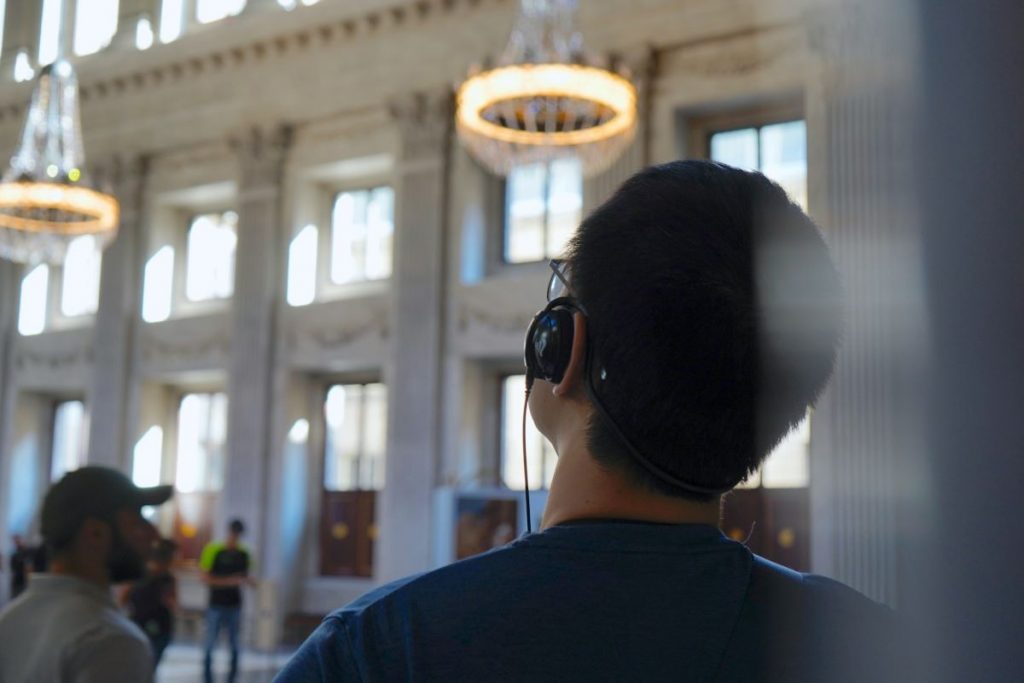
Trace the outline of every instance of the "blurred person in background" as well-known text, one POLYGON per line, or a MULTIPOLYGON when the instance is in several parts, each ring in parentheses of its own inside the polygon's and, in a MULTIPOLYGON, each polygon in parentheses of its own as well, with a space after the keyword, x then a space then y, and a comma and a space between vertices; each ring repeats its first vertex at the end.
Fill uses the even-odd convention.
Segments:
POLYGON ((147 576, 127 588, 122 596, 121 604, 132 621, 140 627, 149 639, 152 650, 154 669, 159 666, 163 653, 173 638, 174 620, 178 605, 177 600, 177 581, 170 569, 177 549, 177 544, 169 539, 161 539, 153 546, 147 566, 147 576))
POLYGON ((10 559, 11 580, 10 589, 10 600, 14 600, 26 589, 30 574, 46 571, 46 555, 43 547, 28 544, 20 534, 14 534, 12 538, 14 549, 10 559))
POLYGON ((44 500, 41 516, 42 535, 49 555, 49 572, 33 576, 26 591, 0 614, 0 682, 145 683, 154 679, 149 641, 142 631, 118 610, 111 595, 111 584, 139 579, 145 572, 145 559, 158 535, 154 527, 142 516, 142 507, 164 504, 172 494, 171 486, 139 488, 124 474, 108 467, 89 466, 70 472, 50 488, 44 500))
POLYGON ((230 666, 228 678, 229 683, 234 683, 237 677, 239 650, 239 637, 242 607, 242 587, 254 583, 249 577, 250 563, 250 551, 240 542, 246 528, 241 519, 233 519, 229 524, 226 540, 211 542, 202 550, 199 563, 203 580, 209 587, 209 604, 206 616, 206 630, 204 660, 204 682, 212 683, 212 655, 221 628, 227 631, 230 650, 230 666))

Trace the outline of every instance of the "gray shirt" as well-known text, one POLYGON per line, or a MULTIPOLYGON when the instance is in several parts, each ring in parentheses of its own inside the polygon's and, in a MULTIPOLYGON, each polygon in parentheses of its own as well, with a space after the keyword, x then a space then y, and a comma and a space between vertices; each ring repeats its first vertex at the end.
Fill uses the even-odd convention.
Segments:
POLYGON ((153 666, 149 643, 142 631, 118 610, 108 590, 78 578, 48 574, 36 574, 31 577, 28 590, 0 613, 0 683, 55 682, 66 683, 149 683, 153 681, 153 666))

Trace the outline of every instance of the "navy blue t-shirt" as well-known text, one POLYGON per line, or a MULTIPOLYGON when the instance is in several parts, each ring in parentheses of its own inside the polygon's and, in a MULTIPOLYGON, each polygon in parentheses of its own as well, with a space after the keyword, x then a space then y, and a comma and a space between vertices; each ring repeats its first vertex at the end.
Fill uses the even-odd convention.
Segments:
POLYGON ((877 680, 889 668, 878 643, 889 630, 892 612, 843 585, 822 577, 800 574, 761 559, 711 526, 604 521, 563 524, 522 538, 502 548, 379 588, 327 617, 275 679, 279 683, 338 681, 766 681, 877 680))

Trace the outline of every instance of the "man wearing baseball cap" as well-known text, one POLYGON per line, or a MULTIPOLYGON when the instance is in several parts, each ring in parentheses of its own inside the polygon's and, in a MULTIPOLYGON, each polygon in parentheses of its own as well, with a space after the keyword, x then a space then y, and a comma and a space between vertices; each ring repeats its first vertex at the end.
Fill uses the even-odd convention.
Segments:
POLYGON ((0 681, 73 681, 77 683, 132 683, 153 681, 152 655, 145 634, 118 610, 110 594, 110 584, 142 578, 145 570, 145 559, 159 533, 141 514, 142 507, 160 505, 172 496, 171 486, 140 488, 118 470, 90 465, 69 473, 47 491, 41 515, 42 534, 50 556, 50 572, 33 576, 28 589, 0 614, 0 681))

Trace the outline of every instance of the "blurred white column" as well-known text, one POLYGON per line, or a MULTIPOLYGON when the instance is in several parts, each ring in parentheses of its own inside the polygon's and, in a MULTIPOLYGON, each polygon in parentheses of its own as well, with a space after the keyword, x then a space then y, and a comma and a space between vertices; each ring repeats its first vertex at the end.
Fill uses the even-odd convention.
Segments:
POLYGON ((379 535, 375 572, 378 581, 386 581, 429 568, 431 559, 431 515, 432 493, 436 482, 440 447, 442 390, 441 375, 444 321, 445 230, 448 160, 452 119, 450 91, 412 93, 392 103, 391 110, 400 135, 396 180, 395 239, 392 285, 394 296, 390 329, 393 342, 393 359, 387 380, 389 396, 389 434, 385 486, 378 500, 379 535))
POLYGON ((140 267, 142 256, 142 225, 145 216, 143 203, 148 166, 147 157, 136 156, 114 158, 95 178, 112 190, 120 203, 120 225, 117 238, 102 254, 100 296, 95 317, 93 351, 93 373, 87 399, 90 421, 87 461, 92 464, 102 464, 131 470, 131 449, 125 440, 132 430, 128 423, 129 383, 133 366, 132 334, 139 317, 139 305, 142 282, 140 267))
POLYGON ((252 127, 232 142, 240 165, 237 201, 238 222, 228 379, 227 459, 221 500, 215 528, 217 536, 223 533, 228 519, 236 517, 245 520, 247 540, 260 558, 264 550, 271 452, 271 388, 274 375, 274 314, 278 298, 284 290, 284 251, 281 247, 282 186, 284 162, 291 143, 291 128, 284 126, 252 127))
POLYGON ((840 8, 823 10, 809 16, 810 41, 815 59, 806 102, 810 212, 823 227, 835 257, 845 291, 846 327, 833 380, 815 411, 812 426, 810 469, 812 570, 836 578, 878 600, 896 604, 899 499, 912 493, 895 485, 907 452, 917 447, 921 432, 919 403, 912 392, 924 370, 923 286, 918 263, 919 239, 905 163, 910 149, 909 109, 912 86, 913 23, 897 4, 867 9, 871 2, 850 2, 840 8))
POLYGON ((41 20, 42 0, 10 0, 6 3, 3 33, 2 56, 0 56, 0 82, 13 80, 15 60, 18 53, 24 50, 32 66, 36 65, 41 20))

